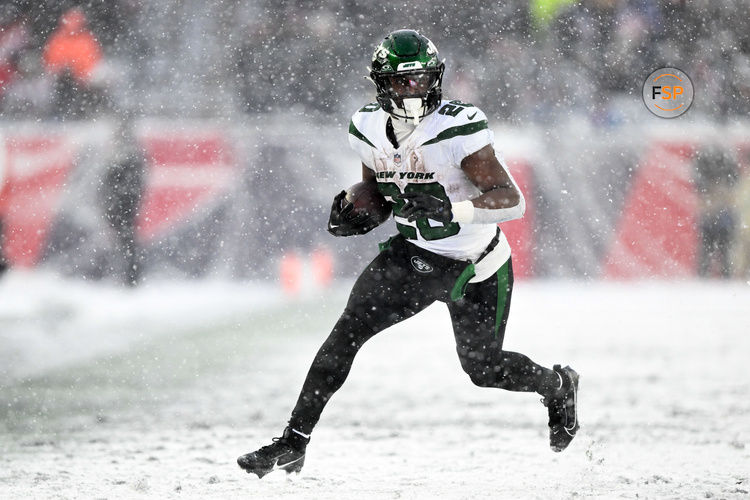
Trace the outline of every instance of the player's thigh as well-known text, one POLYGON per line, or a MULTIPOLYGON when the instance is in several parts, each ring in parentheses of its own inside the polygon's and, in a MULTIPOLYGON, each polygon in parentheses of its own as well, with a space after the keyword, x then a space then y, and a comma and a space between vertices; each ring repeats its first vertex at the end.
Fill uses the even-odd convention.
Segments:
POLYGON ((501 353, 508 316, 513 285, 513 279, 511 261, 509 260, 491 277, 481 282, 468 284, 463 299, 448 304, 456 342, 457 351, 462 363, 490 362, 501 353))
POLYGON ((414 272, 404 249, 401 245, 395 244, 383 251, 365 268, 356 281, 349 298, 345 313, 352 315, 363 321, 375 332, 382 330, 414 315, 435 301, 434 295, 426 284, 425 280, 414 272))

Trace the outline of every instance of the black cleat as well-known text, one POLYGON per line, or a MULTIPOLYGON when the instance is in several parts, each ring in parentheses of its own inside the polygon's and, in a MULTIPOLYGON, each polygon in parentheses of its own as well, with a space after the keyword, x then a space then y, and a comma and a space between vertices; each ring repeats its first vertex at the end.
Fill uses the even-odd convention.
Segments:
POLYGON ((254 473, 260 478, 275 470, 285 470, 288 474, 294 472, 299 473, 304 465, 306 446, 310 438, 300 434, 287 427, 284 431, 283 436, 274 438, 272 444, 263 447, 256 451, 240 456, 237 460, 238 465, 248 473, 254 473))
POLYGON ((562 369, 560 365, 554 365, 553 370, 561 377, 562 386, 546 397, 542 401, 548 409, 550 434, 550 446, 553 451, 560 452, 566 449, 575 436, 579 428, 577 416, 577 397, 579 376, 576 371, 568 366, 562 369))

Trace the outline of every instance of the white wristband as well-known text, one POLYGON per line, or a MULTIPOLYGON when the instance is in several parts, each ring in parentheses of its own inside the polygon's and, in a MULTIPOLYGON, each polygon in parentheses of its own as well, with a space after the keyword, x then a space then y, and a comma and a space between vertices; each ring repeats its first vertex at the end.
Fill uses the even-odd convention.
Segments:
POLYGON ((468 224, 472 223, 474 216, 474 210, 475 208, 471 200, 466 200, 459 202, 452 204, 451 209, 453 216, 452 221, 459 223, 468 224))

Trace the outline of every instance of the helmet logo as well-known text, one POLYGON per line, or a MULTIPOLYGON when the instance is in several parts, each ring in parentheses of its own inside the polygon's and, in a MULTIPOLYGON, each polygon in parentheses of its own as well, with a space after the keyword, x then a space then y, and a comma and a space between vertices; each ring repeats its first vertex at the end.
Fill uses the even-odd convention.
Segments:
POLYGON ((412 256, 411 259, 411 263, 416 271, 422 274, 427 274, 433 272, 433 267, 427 262, 418 256, 412 256))
POLYGON ((400 63, 397 68, 397 71, 402 71, 414 69, 422 69, 422 64, 418 61, 411 61, 413 62, 408 62, 400 63))
POLYGON ((388 50, 380 45, 376 51, 374 59, 375 58, 379 60, 384 60, 387 58, 388 54, 388 50))

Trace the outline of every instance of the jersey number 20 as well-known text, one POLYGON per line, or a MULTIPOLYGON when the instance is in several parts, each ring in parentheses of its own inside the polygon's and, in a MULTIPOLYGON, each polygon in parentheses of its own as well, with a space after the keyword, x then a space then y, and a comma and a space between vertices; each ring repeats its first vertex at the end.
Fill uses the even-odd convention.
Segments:
MULTIPOLYGON (((460 228, 459 224, 454 222, 447 223, 437 226, 431 226, 430 221, 426 218, 420 218, 416 220, 416 228, 408 225, 401 224, 397 222, 397 228, 402 235, 409 239, 417 239, 417 229, 424 240, 435 240, 444 238, 455 235, 459 232, 460 228)), ((378 182, 378 187, 382 194, 390 199, 394 205, 393 210, 394 215, 401 216, 401 210, 405 204, 405 200, 399 198, 401 191, 396 183, 384 183, 378 182)), ((442 185, 436 182, 424 184, 407 184, 403 193, 423 192, 441 199, 447 199, 447 195, 442 185)))

